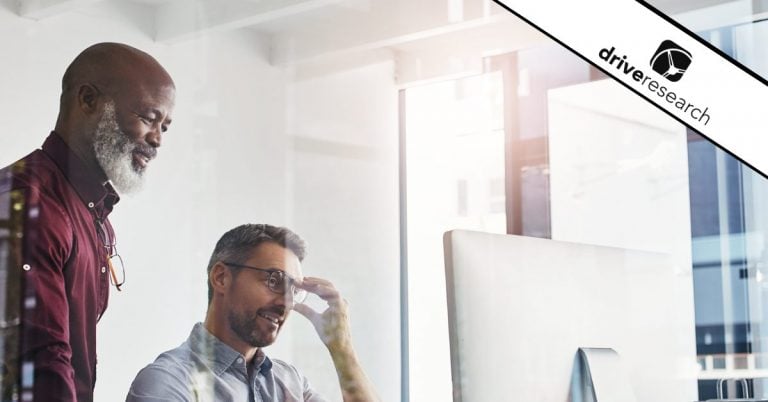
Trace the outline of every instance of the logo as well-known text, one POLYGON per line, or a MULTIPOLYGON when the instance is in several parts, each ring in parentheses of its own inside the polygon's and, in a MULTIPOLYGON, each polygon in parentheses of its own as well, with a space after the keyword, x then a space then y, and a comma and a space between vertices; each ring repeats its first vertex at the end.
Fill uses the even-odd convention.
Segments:
POLYGON ((665 40, 660 45, 649 62, 652 69, 670 81, 675 82, 679 81, 691 63, 691 54, 686 50, 681 47, 670 40, 665 40))
MULTIPOLYGON (((645 71, 635 65, 630 58, 614 46, 602 48, 598 53, 598 57, 602 60, 605 72, 642 92, 645 97, 653 102, 658 103, 651 95, 655 96, 677 109, 683 114, 687 114, 692 119, 707 125, 711 117, 707 106, 698 104, 682 94, 674 91, 672 85, 657 81, 656 75, 645 71)), ((691 62, 691 54, 671 41, 667 40, 661 43, 651 60, 651 68, 671 82, 679 81, 691 62)))

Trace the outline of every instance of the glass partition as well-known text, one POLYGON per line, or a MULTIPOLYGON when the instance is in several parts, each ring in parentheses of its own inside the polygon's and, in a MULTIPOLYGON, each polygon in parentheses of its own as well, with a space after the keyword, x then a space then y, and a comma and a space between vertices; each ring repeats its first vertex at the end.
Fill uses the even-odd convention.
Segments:
MULTIPOLYGON (((645 261, 664 259, 683 312, 668 339, 685 352, 675 369, 685 380, 684 396, 710 399, 717 379, 748 377, 751 392, 766 398, 766 337, 762 328, 766 245, 765 180, 556 44, 490 0, 191 1, 159 0, 6 2, 0 2, 0 44, 9 61, 1 66, 0 166, 15 166, 34 176, 43 174, 39 164, 14 164, 41 147, 50 132, 73 115, 81 125, 61 138, 81 138, 87 145, 68 145, 99 177, 95 185, 106 188, 91 142, 110 99, 142 87, 131 80, 117 92, 88 76, 75 82, 85 95, 73 98, 64 73, 79 53, 96 42, 123 42, 152 56, 173 77, 176 93, 170 119, 157 119, 134 109, 126 115, 162 131, 156 160, 144 147, 130 164, 148 165, 144 189, 133 195, 122 192, 109 217, 114 233, 88 219, 63 219, 91 236, 97 250, 119 248, 127 279, 120 291, 109 285, 108 263, 65 269, 66 257, 57 273, 64 276, 83 268, 97 284, 110 286, 108 308, 85 327, 94 343, 87 353, 96 370, 73 369, 65 357, 61 366, 88 380, 77 386, 84 400, 124 400, 139 372, 164 352, 179 347, 209 316, 209 284, 214 295, 213 265, 232 278, 261 278, 249 291, 290 298, 300 276, 328 279, 341 294, 331 307, 346 306, 353 353, 342 353, 300 313, 279 309, 256 311, 281 330, 266 346, 242 346, 243 335, 215 338, 290 364, 315 391, 331 400, 342 400, 346 362, 362 369, 383 401, 451 400, 460 378, 452 370, 443 232, 464 229, 537 238, 515 244, 578 243, 603 249, 630 249, 645 261), (232 269, 213 250, 223 233, 245 222, 289 227, 309 244, 300 269, 284 276, 232 269), (103 104, 90 112, 89 99, 103 97, 103 104)), ((0 328, 4 364, 1 400, 46 400, 30 391, 41 384, 39 366, 18 364, 23 316, 44 305, 77 305, 80 299, 68 289, 78 280, 62 281, 62 304, 22 293, 27 270, 23 245, 39 245, 25 225, 43 215, 24 203, 15 171, 0 170, 0 328)), ((666 1, 656 5, 761 76, 768 66, 763 48, 764 8, 759 2, 729 1, 703 5, 666 1)), ((125 131, 126 109, 116 102, 116 131, 125 131)), ((509 309, 536 311, 539 293, 530 303, 512 302, 509 309)), ((532 281, 518 284, 516 297, 545 285, 532 281)), ((305 304, 320 312, 330 305, 312 294, 305 304)), ((239 386, 265 373, 245 366, 239 386)), ((75 190, 72 206, 88 211, 89 200, 75 190)), ((476 333, 477 347, 494 323, 484 321, 476 333)), ((46 219, 62 219, 70 210, 45 209, 46 219)), ((628 323, 641 332, 654 329, 641 320, 628 323)), ((134 62, 92 71, 131 70, 134 62)), ((35 188, 50 198, 54 185, 41 185, 35 188)), ((70 172, 51 160, 48 172, 70 172)), ((68 348, 49 340, 40 347, 68 348)), ((729 382, 730 395, 740 395, 735 383, 729 382)), ((250 266, 254 268, 285 270, 294 267, 250 266)), ((236 319, 223 320, 235 334, 236 319)), ((58 317, 71 325, 69 310, 58 317)), ((66 333, 63 340, 85 342, 66 333)), ((642 317, 642 302, 632 310, 642 317)))

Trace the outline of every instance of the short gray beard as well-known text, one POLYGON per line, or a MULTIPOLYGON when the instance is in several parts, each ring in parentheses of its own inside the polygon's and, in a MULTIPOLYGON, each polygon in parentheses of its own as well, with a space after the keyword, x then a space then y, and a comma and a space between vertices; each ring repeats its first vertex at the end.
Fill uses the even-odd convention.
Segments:
POLYGON ((263 338, 262 334, 256 329, 256 321, 258 317, 255 311, 249 316, 247 313, 239 314, 233 311, 228 311, 228 323, 233 332, 243 341, 251 346, 259 348, 269 346, 271 342, 263 338))
POLYGON ((107 177, 120 193, 131 194, 140 190, 144 183, 144 172, 136 169, 133 164, 133 155, 136 145, 119 127, 116 117, 114 102, 110 101, 105 104, 104 111, 98 124, 94 135, 93 148, 97 160, 107 177))

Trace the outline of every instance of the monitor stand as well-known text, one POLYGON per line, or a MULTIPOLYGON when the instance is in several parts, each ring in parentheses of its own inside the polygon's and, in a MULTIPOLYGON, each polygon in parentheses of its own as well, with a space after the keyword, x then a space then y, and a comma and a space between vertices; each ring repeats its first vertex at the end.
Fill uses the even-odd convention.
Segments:
POLYGON ((610 402, 614 401, 637 402, 618 353, 609 348, 579 348, 574 360, 569 400, 571 402, 610 402))

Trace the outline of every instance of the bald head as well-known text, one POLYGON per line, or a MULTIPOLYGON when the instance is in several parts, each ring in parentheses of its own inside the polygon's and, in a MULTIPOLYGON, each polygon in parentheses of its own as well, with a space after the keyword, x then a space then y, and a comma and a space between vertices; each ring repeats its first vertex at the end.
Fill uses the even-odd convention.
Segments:
POLYGON ((56 125, 56 130, 75 153, 114 182, 119 180, 115 177, 141 176, 150 160, 154 158, 161 143, 161 138, 170 123, 175 100, 175 85, 167 71, 149 54, 128 45, 116 43, 100 43, 91 46, 80 53, 67 68, 63 77, 59 116, 56 125), (122 158, 121 173, 110 174, 111 163, 115 156, 122 158))
POLYGON ((87 48, 76 57, 67 69, 62 80, 62 96, 75 90, 82 84, 93 84, 110 95, 128 86, 141 85, 164 86, 174 86, 173 80, 163 67, 150 55, 136 48, 121 43, 98 43, 87 48))

